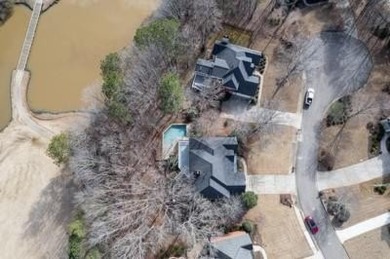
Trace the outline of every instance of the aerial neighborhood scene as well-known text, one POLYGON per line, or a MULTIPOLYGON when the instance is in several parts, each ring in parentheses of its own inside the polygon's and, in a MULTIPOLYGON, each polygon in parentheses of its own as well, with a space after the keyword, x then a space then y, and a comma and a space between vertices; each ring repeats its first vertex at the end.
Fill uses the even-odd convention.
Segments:
POLYGON ((102 258, 125 259, 302 259, 381 259, 390 258, 390 0, 0 0, 0 258, 9 259, 41 258, 98 259, 102 258))

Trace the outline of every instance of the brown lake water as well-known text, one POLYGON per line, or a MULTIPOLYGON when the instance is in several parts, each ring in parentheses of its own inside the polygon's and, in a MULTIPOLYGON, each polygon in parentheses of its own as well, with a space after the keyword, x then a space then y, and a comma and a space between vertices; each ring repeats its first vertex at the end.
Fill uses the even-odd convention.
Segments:
MULTIPOLYGON (((100 62, 107 54, 121 49, 131 41, 135 31, 146 18, 154 11, 158 4, 158 0, 61 0, 60 2, 41 15, 27 67, 31 72, 31 78, 29 86, 28 98, 30 107, 34 110, 42 110, 54 112, 77 110, 83 106, 82 97, 83 89, 89 86, 100 82, 99 68, 100 62)), ((24 35, 31 12, 26 7, 17 7, 13 16, 0 30, 0 128, 6 124, 10 117, 9 90, 9 84, 11 72, 16 66, 24 35)))

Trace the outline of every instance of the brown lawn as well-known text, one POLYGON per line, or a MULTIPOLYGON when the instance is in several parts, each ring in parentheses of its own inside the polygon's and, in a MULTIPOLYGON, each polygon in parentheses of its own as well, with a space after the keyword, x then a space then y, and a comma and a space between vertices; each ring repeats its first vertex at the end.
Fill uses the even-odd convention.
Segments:
POLYGON ((278 126, 273 134, 263 134, 258 141, 251 144, 247 160, 248 170, 249 174, 288 174, 292 168, 293 162, 293 154, 295 146, 293 143, 296 133, 296 129, 288 126, 278 126))
POLYGON ((373 191, 374 185, 384 183, 390 183, 390 178, 385 179, 379 178, 361 184, 347 187, 343 187, 335 189, 334 190, 337 197, 346 204, 351 213, 351 217, 347 222, 343 224, 341 228, 346 228, 356 224, 360 222, 382 214, 388 212, 390 208, 390 193, 388 189, 382 196, 373 191))
POLYGON ((373 259, 378 259, 389 258, 390 250, 390 237, 389 230, 390 224, 381 228, 376 229, 363 234, 350 240, 346 241, 344 245, 351 259, 364 259, 368 258, 373 259))
POLYGON ((259 195, 258 205, 247 213, 246 218, 247 219, 257 224, 258 233, 261 237, 261 243, 267 254, 268 258, 273 259, 289 259, 304 258, 312 255, 312 251, 307 243, 293 209, 279 203, 279 195, 259 195))

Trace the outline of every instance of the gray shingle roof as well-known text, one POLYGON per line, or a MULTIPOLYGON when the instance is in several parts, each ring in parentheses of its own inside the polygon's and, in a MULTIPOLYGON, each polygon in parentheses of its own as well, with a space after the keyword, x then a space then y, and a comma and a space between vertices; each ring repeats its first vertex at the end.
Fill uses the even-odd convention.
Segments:
POLYGON ((196 70, 197 73, 201 73, 222 79, 223 85, 235 92, 253 97, 256 95, 260 81, 260 77, 252 75, 256 67, 260 62, 263 57, 262 53, 251 49, 229 43, 228 41, 216 41, 212 53, 214 60, 208 60, 198 59, 196 70))
POLYGON ((253 259, 253 250, 252 241, 250 237, 247 233, 243 232, 234 232, 229 235, 223 237, 212 239, 211 243, 213 248, 216 250, 218 257, 216 258, 229 259, 253 259))
POLYGON ((211 137, 209 138, 190 138, 189 143, 189 173, 193 175, 196 178, 195 183, 196 189, 205 196, 212 199, 223 197, 223 196, 228 197, 232 194, 238 194, 245 191, 245 176, 243 173, 237 172, 237 162, 236 153, 238 144, 236 137, 211 137))

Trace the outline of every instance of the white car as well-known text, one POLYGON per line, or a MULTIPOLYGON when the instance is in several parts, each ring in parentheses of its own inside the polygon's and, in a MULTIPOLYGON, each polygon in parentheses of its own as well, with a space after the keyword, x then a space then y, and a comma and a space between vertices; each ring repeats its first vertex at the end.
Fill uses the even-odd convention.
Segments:
POLYGON ((313 88, 309 88, 306 92, 305 97, 305 104, 307 107, 311 105, 313 100, 315 91, 314 90, 313 88))

